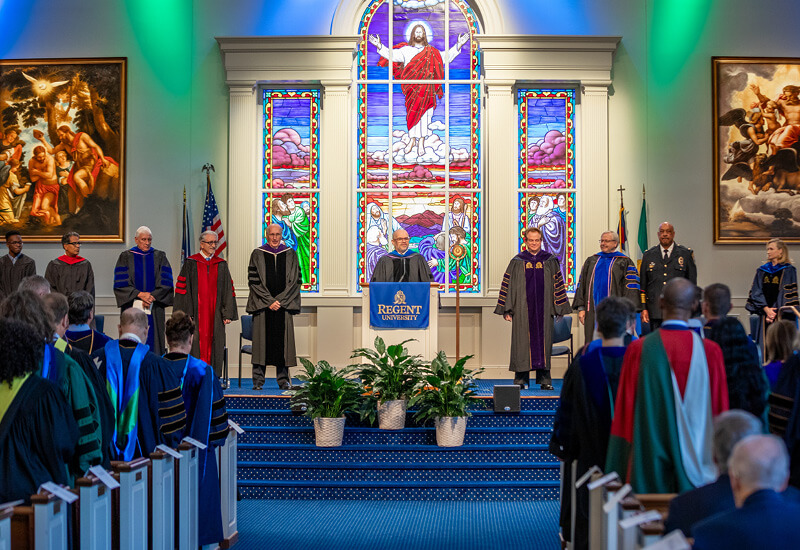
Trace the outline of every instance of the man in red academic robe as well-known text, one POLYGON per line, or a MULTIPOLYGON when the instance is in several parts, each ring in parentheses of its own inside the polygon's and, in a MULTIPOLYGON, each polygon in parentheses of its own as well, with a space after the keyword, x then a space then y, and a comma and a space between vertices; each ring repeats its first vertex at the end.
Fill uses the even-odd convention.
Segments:
POLYGON ((68 232, 62 236, 62 244, 65 254, 51 261, 48 265, 44 275, 50 284, 52 291, 68 296, 73 292, 83 290, 88 292, 95 298, 95 288, 93 270, 89 261, 79 255, 81 248, 81 238, 77 232, 68 232))
POLYGON ((219 238, 214 231, 204 231, 200 238, 200 253, 188 257, 182 267, 175 290, 174 310, 182 310, 193 319, 197 326, 197 337, 193 341, 191 354, 212 366, 218 377, 222 375, 226 339, 225 334, 225 326, 238 317, 232 280, 227 262, 214 254, 219 238))
POLYGON ((679 493, 714 481, 716 474, 712 453, 713 418, 729 408, 725 367, 721 350, 715 342, 704 340, 688 327, 687 322, 695 305, 695 285, 683 278, 674 278, 665 285, 660 304, 664 321, 659 329, 629 346, 623 361, 611 430, 605 472, 616 471, 624 481, 629 482, 636 493, 679 493))
MULTIPOLYGON (((408 42, 400 42, 391 51, 382 44, 379 35, 370 35, 368 39, 377 49, 380 56, 379 66, 386 66, 390 59, 394 64, 393 76, 396 80, 443 80, 445 76, 444 65, 450 62, 459 54, 462 47, 469 39, 469 34, 465 33, 460 34, 455 45, 447 52, 441 52, 429 44, 428 29, 421 23, 417 23, 409 32, 407 38, 408 42)), ((429 128, 437 101, 443 97, 443 83, 428 83, 402 84, 401 90, 405 97, 406 115, 409 140, 405 148, 405 153, 409 153, 416 144, 418 156, 423 156, 425 152, 425 138, 433 134, 429 128)))

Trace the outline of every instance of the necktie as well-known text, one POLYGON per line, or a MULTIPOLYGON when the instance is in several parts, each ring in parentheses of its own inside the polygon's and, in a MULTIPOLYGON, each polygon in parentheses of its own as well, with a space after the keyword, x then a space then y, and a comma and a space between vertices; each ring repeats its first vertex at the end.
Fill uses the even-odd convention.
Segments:
POLYGON ((663 259, 665 262, 668 261, 669 257, 669 254, 667 249, 664 249, 664 252, 663 259))

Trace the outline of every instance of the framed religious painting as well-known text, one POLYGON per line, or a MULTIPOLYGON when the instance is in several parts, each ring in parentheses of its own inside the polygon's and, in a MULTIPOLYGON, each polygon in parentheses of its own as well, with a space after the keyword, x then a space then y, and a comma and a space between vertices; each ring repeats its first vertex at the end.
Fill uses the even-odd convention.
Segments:
POLYGON ((800 58, 741 58, 713 57, 712 62, 713 87, 714 175, 714 243, 762 243, 774 236, 797 243, 800 239, 800 58))
POLYGON ((125 186, 126 58, 0 60, 0 202, 0 234, 16 228, 30 241, 58 241, 65 232, 78 231, 84 241, 123 242, 125 186))

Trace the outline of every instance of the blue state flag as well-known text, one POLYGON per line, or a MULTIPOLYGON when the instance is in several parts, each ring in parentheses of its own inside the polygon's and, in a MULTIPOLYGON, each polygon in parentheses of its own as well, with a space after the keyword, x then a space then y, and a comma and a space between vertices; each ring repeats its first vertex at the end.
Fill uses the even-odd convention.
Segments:
POLYGON ((431 286, 429 282, 407 283, 370 283, 369 287, 370 297, 370 324, 373 328, 394 329, 423 329, 428 327, 429 323, 430 299, 430 290, 431 286))

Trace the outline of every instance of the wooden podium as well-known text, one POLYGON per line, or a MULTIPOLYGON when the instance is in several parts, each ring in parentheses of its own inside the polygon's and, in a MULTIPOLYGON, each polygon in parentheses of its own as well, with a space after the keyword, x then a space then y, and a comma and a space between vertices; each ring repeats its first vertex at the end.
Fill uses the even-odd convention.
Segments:
POLYGON ((362 291, 362 347, 373 348, 376 336, 382 337, 387 346, 397 344, 408 339, 415 339, 416 341, 408 342, 405 346, 412 355, 420 354, 425 361, 431 361, 439 351, 438 342, 439 284, 434 282, 430 286, 429 298, 430 300, 429 321, 428 327, 423 329, 377 329, 372 327, 370 321, 370 300, 369 283, 361 283, 362 291))

